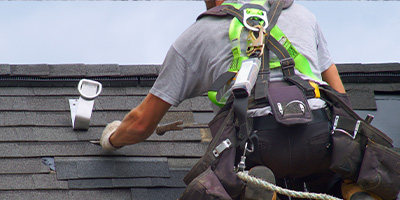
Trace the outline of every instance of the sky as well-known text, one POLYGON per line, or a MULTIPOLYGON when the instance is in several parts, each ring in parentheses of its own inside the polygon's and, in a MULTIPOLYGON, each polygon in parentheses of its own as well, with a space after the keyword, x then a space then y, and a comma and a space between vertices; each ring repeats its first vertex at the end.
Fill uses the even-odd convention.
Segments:
MULTIPOLYGON (((204 2, 200 1, 16 1, 0 1, 0 63, 7 64, 63 64, 72 63, 95 64, 158 64, 162 63, 166 53, 173 42, 185 29, 195 22, 196 17, 205 10, 204 2)), ((329 49, 335 63, 383 63, 400 62, 400 1, 295 1, 314 13, 329 45, 329 49)))

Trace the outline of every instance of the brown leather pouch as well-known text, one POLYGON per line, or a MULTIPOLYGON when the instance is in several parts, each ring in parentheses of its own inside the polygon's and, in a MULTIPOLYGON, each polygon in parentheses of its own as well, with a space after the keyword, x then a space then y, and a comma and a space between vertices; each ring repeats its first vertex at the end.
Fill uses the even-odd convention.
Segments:
POLYGON ((391 148, 387 147, 371 141, 369 141, 366 149, 357 183, 359 184, 361 188, 365 190, 370 191, 378 195, 382 198, 386 200, 391 200, 395 199, 399 193, 400 189, 400 154, 396 152, 391 148))
POLYGON ((313 120, 313 116, 305 95, 296 85, 286 86, 274 87, 270 86, 268 90, 268 100, 272 110, 277 122, 286 125, 290 126, 291 125, 302 124, 310 122, 313 120))

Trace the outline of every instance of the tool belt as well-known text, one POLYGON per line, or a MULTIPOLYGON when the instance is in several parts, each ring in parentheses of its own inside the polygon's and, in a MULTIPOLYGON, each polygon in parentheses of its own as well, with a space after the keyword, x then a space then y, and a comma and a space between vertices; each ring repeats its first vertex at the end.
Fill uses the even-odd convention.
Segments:
POLYGON ((209 124, 210 130, 213 138, 204 155, 189 172, 184 178, 184 182, 188 185, 181 197, 180 200, 202 199, 229 199, 236 198, 240 196, 245 185, 245 183, 236 176, 236 172, 234 168, 237 164, 236 159, 237 152, 238 147, 236 138, 237 126, 232 107, 232 98, 230 98, 223 108, 218 113, 209 124))
POLYGON ((385 200, 391 200, 396 198, 400 191, 400 154, 394 150, 392 145, 393 141, 387 135, 371 125, 369 120, 360 118, 349 106, 349 101, 346 95, 338 93, 329 87, 320 88, 321 94, 321 98, 325 98, 331 105, 332 111, 332 121, 333 125, 332 132, 333 149, 330 169, 335 172, 341 174, 344 179, 348 179, 358 183, 361 188, 365 190, 370 191, 378 195, 385 200))

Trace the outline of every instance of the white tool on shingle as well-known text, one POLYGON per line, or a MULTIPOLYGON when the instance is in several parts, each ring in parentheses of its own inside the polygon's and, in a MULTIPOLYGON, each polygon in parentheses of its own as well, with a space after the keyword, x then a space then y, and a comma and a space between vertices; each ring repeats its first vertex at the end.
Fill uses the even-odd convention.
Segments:
POLYGON ((76 129, 83 130, 88 130, 93 107, 94 105, 94 99, 101 93, 102 89, 102 84, 96 81, 85 79, 81 79, 78 85, 78 90, 80 95, 79 99, 69 99, 70 108, 71 112, 71 116, 73 129, 78 130, 76 129))

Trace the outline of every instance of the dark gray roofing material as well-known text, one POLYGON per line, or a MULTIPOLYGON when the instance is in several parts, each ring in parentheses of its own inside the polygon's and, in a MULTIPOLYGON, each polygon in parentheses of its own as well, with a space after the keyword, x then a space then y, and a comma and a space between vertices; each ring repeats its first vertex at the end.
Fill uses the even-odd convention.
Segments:
MULTIPOLYGON (((126 147, 114 152, 107 152, 87 141, 99 139, 105 125, 113 120, 122 119, 127 112, 140 103, 148 92, 158 73, 160 65, 94 65, 76 64, 54 65, 41 64, 35 65, 15 65, 1 64, 0 69, 0 199, 162 199, 176 199, 183 191, 185 186, 182 180, 184 176, 206 149, 207 142, 202 141, 202 134, 206 130, 192 129, 169 132, 162 136, 154 134, 144 142, 126 147), (89 131, 73 131, 68 100, 72 98, 78 98, 77 84, 82 77, 97 80, 103 83, 104 89, 96 100, 89 131)), ((364 65, 358 64, 337 65, 340 71, 345 77, 344 82, 356 109, 376 109, 374 91, 400 92, 399 82, 382 83, 374 79, 356 78, 361 74, 384 72, 381 78, 398 73, 400 69, 399 64, 364 65), (361 96, 363 101, 354 101, 361 96), (353 80, 362 80, 361 84, 353 80)), ((171 108, 161 123, 183 120, 187 123, 207 123, 213 115, 207 96, 202 96, 184 101, 178 108, 171 108)))

